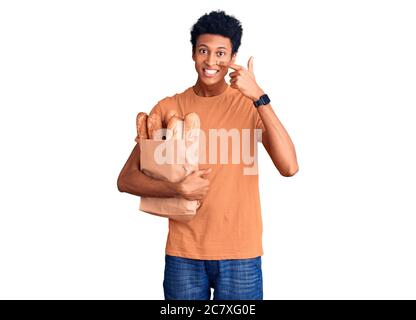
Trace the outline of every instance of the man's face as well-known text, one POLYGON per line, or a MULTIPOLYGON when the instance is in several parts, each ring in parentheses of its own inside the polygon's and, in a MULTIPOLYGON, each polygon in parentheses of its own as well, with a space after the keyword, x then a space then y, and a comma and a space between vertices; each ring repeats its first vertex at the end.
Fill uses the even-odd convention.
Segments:
POLYGON ((216 65, 220 61, 224 62, 234 63, 236 57, 236 53, 232 54, 232 45, 230 39, 221 35, 207 34, 203 34, 198 37, 194 52, 192 57, 195 62, 195 68, 201 81, 207 85, 212 85, 222 81, 228 72, 228 67, 216 65))

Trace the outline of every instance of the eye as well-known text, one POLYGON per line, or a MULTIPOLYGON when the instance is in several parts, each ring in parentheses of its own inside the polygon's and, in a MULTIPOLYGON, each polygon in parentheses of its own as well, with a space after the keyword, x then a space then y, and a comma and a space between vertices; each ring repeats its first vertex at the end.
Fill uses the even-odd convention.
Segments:
POLYGON ((218 53, 219 56, 224 56, 225 54, 225 52, 221 51, 219 52, 218 53))
POLYGON ((205 54, 203 53, 207 50, 205 49, 199 49, 199 53, 205 54))

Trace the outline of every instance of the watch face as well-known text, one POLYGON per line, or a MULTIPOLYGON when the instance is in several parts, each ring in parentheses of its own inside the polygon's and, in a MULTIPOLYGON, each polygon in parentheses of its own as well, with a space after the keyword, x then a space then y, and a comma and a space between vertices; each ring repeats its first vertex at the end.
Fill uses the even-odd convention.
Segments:
POLYGON ((264 95, 263 95, 261 99, 262 99, 263 104, 266 105, 270 102, 270 100, 266 94, 264 95))
POLYGON ((257 108, 258 107, 262 105, 266 105, 270 103, 270 99, 268 98, 267 94, 265 94, 259 98, 259 100, 254 102, 254 104, 257 108))

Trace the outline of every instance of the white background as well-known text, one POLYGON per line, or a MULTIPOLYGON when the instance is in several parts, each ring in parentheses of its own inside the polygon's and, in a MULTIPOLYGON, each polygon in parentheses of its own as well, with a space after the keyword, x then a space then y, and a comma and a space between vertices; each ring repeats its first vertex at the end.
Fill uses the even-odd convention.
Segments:
POLYGON ((202 14, 220 8, 242 21, 244 31, 237 63, 245 66, 250 55, 254 55, 254 69, 258 83, 271 98, 273 108, 291 136, 296 147, 300 169, 293 178, 281 177, 261 145, 260 155, 260 186, 264 227, 264 299, 416 299, 415 143, 416 73, 416 9, 413 1, 153 1, 2 1, 0 5, 0 111, 1 162, 0 171, 0 299, 163 299, 164 250, 167 232, 167 220, 138 211, 139 197, 117 192, 117 176, 134 146, 136 113, 149 110, 161 99, 182 91, 195 83, 196 74, 191 56, 190 28, 202 14))

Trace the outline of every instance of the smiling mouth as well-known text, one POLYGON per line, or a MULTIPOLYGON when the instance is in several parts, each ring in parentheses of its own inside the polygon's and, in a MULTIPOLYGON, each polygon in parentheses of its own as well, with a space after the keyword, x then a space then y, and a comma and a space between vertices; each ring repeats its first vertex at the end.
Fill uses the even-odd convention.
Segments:
POLYGON ((216 75, 219 71, 220 70, 212 69, 208 69, 204 68, 203 71, 204 75, 208 77, 215 77, 216 75))

